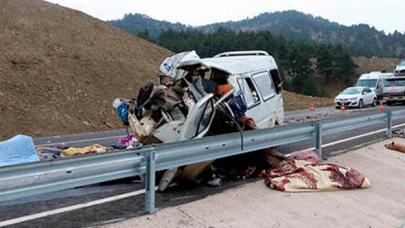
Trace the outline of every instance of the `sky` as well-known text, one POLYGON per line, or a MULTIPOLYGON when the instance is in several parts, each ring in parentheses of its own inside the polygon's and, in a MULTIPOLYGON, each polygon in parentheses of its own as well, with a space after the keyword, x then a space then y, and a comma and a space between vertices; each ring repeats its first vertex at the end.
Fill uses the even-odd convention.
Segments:
POLYGON ((227 21, 234 20, 239 20, 253 17, 261 13, 288 10, 294 9, 306 13, 321 17, 346 25, 365 23, 375 27, 388 33, 397 30, 401 32, 405 32, 405 0, 170 0, 172 1, 164 0, 47 0, 49 1, 64 6, 82 11, 94 17, 104 20, 118 19, 123 17, 126 13, 138 13, 145 14, 155 19, 181 23, 195 26, 227 21))

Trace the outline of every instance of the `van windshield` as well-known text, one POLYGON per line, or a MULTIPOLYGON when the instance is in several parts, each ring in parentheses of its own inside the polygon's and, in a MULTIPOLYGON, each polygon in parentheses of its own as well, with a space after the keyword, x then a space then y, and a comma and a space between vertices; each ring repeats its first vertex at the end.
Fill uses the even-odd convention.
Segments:
POLYGON ((384 87, 404 87, 405 85, 405 78, 400 78, 402 79, 388 79, 384 80, 384 87))
POLYGON ((363 80, 359 80, 356 85, 357 86, 362 87, 375 88, 377 83, 377 79, 361 79, 363 80))

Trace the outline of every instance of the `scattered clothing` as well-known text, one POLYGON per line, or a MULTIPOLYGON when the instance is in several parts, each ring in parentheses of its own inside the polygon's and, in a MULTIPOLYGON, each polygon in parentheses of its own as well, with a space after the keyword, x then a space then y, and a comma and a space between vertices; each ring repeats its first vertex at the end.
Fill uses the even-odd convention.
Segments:
POLYGON ((46 161, 58 159, 62 156, 61 155, 62 151, 64 150, 58 147, 36 147, 37 153, 41 161, 46 161))
POLYGON ((232 111, 235 116, 235 119, 240 121, 243 122, 242 120, 245 116, 245 114, 247 110, 247 108, 243 100, 241 93, 237 94, 236 93, 233 97, 228 103, 232 111))
POLYGON ((394 142, 394 141, 388 144, 385 144, 385 147, 388 149, 396 151, 403 153, 405 153, 405 145, 400 143, 394 142))
POLYGON ((120 137, 118 140, 118 141, 121 145, 125 146, 125 149, 130 149, 134 147, 138 147, 137 144, 138 144, 138 140, 135 136, 134 134, 128 134, 130 135, 120 137))
POLYGON ((217 86, 216 91, 215 91, 217 95, 224 95, 231 91, 233 89, 231 85, 229 84, 223 84, 225 85, 221 85, 217 86))
POLYGON ((309 160, 297 160, 289 158, 284 160, 279 163, 278 167, 262 172, 261 176, 264 180, 266 185, 271 188, 276 190, 288 192, 301 192, 324 191, 328 191, 342 189, 349 189, 366 188, 370 186, 370 182, 366 177, 356 170, 351 168, 341 166, 337 164, 328 163, 324 164, 320 164, 315 161, 312 156, 308 156, 307 151, 302 155, 294 155, 297 157, 301 157, 309 160))
POLYGON ((0 167, 14 165, 39 161, 39 157, 37 155, 34 144, 33 140, 31 137, 23 135, 18 135, 10 139, 2 142, 0 142, 0 167))
POLYGON ((128 118, 128 104, 122 99, 121 99, 118 98, 113 101, 113 106, 115 109, 120 119, 125 126, 127 126, 129 125, 128 118))
POLYGON ((108 151, 108 148, 104 146, 97 144, 95 144, 90 146, 81 148, 71 147, 63 150, 62 153, 62 157, 69 157, 79 155, 97 153, 104 153, 108 151))

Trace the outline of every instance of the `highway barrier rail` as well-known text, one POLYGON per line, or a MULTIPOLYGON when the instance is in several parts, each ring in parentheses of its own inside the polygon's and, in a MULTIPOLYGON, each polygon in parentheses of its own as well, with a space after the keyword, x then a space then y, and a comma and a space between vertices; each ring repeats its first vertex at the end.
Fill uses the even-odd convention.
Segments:
POLYGON ((386 123, 386 137, 392 137, 392 121, 405 117, 405 110, 394 111, 380 112, 363 115, 336 117, 313 122, 290 125, 269 129, 264 129, 227 134, 180 142, 145 146, 140 149, 131 149, 120 152, 82 156, 58 160, 40 162, 0 168, 0 202, 6 201, 93 184, 134 176, 145 175, 145 210, 149 213, 155 213, 155 172, 199 162, 217 159, 267 148, 285 145, 308 140, 313 140, 316 152, 322 158, 322 140, 324 136, 340 133, 377 124, 386 123))

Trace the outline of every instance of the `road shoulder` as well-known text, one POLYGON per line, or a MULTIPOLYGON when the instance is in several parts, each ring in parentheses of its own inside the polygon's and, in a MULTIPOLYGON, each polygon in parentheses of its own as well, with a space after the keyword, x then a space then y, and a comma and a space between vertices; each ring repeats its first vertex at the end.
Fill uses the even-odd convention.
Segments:
MULTIPOLYGON (((327 162, 336 162, 342 165, 352 167, 360 171, 372 181, 370 189, 309 193, 284 193, 271 190, 261 181, 248 184, 186 204, 160 210, 154 215, 147 215, 112 224, 106 225, 108 227, 237 227, 324 227, 332 224, 336 227, 398 227, 405 223, 405 200, 403 194, 405 175, 405 154, 388 150, 383 145, 392 140, 387 140, 331 158, 327 162)), ((401 142, 405 144, 405 139, 394 139, 401 142)))

